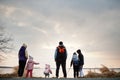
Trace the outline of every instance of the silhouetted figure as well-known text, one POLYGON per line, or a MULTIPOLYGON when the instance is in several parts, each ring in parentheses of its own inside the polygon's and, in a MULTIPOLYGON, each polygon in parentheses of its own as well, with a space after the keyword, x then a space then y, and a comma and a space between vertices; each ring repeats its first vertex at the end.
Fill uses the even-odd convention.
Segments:
POLYGON ((20 77, 22 77, 24 72, 24 67, 25 69, 26 62, 28 58, 28 55, 26 50, 27 46, 26 44, 23 44, 20 49, 18 54, 19 62, 18 75, 20 77))
POLYGON ((59 70, 61 64, 62 67, 62 69, 64 76, 65 79, 67 77, 66 68, 66 63, 67 55, 67 51, 65 47, 66 46, 64 46, 62 41, 60 41, 59 44, 60 45, 56 48, 54 58, 55 58, 56 66, 56 76, 58 79, 59 75, 59 70))
POLYGON ((83 54, 82 54, 80 49, 77 50, 79 61, 79 67, 80 73, 80 77, 83 77, 83 71, 82 71, 84 63, 84 58, 83 54))
POLYGON ((72 58, 70 66, 70 68, 73 64, 73 73, 74 71, 73 75, 74 73, 74 78, 78 78, 79 72, 79 62, 77 54, 74 52, 72 58))

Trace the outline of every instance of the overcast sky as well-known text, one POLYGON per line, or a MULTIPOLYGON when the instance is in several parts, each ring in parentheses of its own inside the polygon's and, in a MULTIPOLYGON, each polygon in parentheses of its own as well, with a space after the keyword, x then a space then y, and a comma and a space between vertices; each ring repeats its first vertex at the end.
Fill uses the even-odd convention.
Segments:
POLYGON ((40 63, 40 66, 42 66, 47 63, 48 63, 54 67, 55 67, 54 56, 55 49, 58 45, 59 40, 60 41, 64 41, 63 42, 67 49, 68 53, 67 63, 67 67, 69 67, 72 54, 74 52, 78 49, 82 49, 81 50, 85 58, 85 66, 83 67, 98 67, 102 65, 100 64, 103 64, 109 67, 120 67, 119 60, 120 62, 120 7, 120 1, 118 0, 0 0, 0 25, 1 25, 6 28, 5 29, 8 34, 12 35, 14 47, 14 49, 11 53, 7 55, 5 55, 9 57, 3 62, 0 65, 16 65, 18 64, 17 59, 17 54, 19 49, 23 43, 26 43, 28 46, 27 50, 30 55, 34 57, 34 60, 40 63), (9 62, 14 62, 12 61, 16 61, 14 64, 9 62), (13 57, 12 59, 10 58, 13 57))

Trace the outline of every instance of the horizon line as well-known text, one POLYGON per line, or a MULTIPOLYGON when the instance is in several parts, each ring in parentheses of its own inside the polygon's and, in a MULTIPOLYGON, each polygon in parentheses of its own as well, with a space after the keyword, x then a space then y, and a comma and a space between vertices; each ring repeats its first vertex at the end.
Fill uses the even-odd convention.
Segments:
MULTIPOLYGON (((83 69, 99 69, 103 67, 94 67, 96 68, 90 67, 83 67, 83 69)), ((16 66, 12 67, 14 66, 0 66, 0 68, 14 68, 16 66)), ((120 67, 115 67, 117 68, 110 67, 112 68, 107 67, 107 68, 112 69, 120 69, 120 67)), ((45 68, 35 67, 33 68, 36 69, 43 69, 45 68)), ((55 67, 51 67, 51 69, 57 69, 55 67)), ((67 66, 68 69, 72 67, 70 67, 68 68, 67 66)))

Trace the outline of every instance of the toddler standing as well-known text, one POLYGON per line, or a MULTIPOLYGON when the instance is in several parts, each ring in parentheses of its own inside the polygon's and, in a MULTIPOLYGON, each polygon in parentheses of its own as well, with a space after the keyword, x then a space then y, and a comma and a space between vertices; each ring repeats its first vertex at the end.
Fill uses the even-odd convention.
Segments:
POLYGON ((29 56, 29 59, 27 63, 26 68, 27 72, 26 76, 27 78, 30 72, 30 77, 32 77, 33 67, 34 69, 34 64, 37 64, 35 65, 40 64, 33 61, 33 57, 29 56))
POLYGON ((44 72, 45 76, 46 79, 47 75, 49 79, 49 74, 52 74, 52 72, 50 68, 50 65, 49 64, 45 64, 45 70, 44 72))

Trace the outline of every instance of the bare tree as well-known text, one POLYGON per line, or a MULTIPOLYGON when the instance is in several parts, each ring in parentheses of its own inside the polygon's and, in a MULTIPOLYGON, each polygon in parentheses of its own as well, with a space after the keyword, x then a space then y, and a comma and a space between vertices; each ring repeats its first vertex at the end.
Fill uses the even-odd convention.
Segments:
POLYGON ((12 45, 11 43, 12 39, 10 36, 10 35, 7 34, 6 36, 6 34, 3 27, 0 26, 0 52, 2 52, 6 53, 6 52, 11 50, 13 48, 11 47, 12 45))
POLYGON ((11 51, 12 47, 12 42, 11 44, 12 40, 12 39, 8 33, 7 35, 4 29, 5 28, 0 26, 0 62, 4 60, 6 57, 3 56, 2 53, 6 53, 10 51, 11 51))

